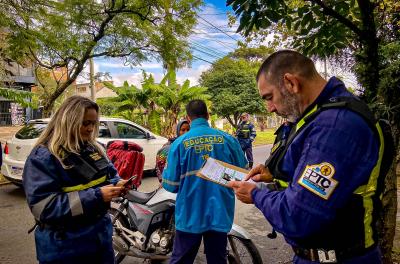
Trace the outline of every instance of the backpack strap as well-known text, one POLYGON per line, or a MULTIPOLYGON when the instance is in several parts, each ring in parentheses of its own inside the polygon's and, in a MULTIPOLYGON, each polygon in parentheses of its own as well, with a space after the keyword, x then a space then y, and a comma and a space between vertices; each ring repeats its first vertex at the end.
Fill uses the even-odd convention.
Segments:
POLYGON ((363 102, 359 99, 355 97, 345 97, 341 96, 343 97, 334 97, 330 98, 328 103, 323 104, 319 107, 319 111, 322 111, 327 109, 336 108, 346 108, 360 115, 368 124, 374 131, 376 130, 376 126, 377 120, 374 115, 369 108, 367 104, 363 102))
POLYGON ((374 115, 370 110, 367 104, 363 102, 359 99, 355 97, 347 97, 342 96, 338 97, 334 97, 330 98, 328 102, 319 105, 315 105, 292 129, 287 140, 285 148, 279 153, 277 153, 277 159, 275 163, 276 168, 272 170, 277 175, 273 175, 278 179, 285 180, 287 177, 280 172, 279 166, 289 147, 292 142, 300 132, 300 131, 323 111, 330 109, 339 108, 343 108, 348 109, 358 114, 366 121, 368 125, 377 135, 379 140, 379 133, 377 127, 377 121, 374 115))

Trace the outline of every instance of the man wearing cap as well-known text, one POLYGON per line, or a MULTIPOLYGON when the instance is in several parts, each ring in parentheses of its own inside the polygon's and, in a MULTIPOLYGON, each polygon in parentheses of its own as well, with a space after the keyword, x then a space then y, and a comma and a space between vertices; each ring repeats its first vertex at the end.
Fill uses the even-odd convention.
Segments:
POLYGON ((236 133, 236 136, 240 144, 242 149, 245 154, 249 164, 249 168, 251 169, 253 165, 252 143, 256 137, 256 133, 254 125, 249 121, 249 114, 247 113, 243 113, 241 117, 241 121, 238 126, 236 133))

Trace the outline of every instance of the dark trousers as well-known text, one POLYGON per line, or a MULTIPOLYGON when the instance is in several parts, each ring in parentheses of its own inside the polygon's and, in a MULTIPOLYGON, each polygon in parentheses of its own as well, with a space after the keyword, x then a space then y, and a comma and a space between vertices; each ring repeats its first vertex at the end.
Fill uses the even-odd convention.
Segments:
POLYGON ((207 262, 209 264, 226 264, 227 250, 227 233, 220 232, 214 231, 208 231, 204 233, 197 234, 184 232, 177 230, 175 235, 173 251, 171 257, 170 264, 191 264, 194 262, 203 237, 203 241, 207 262))
POLYGON ((244 152, 248 161, 252 166, 253 162, 253 158, 252 147, 250 144, 250 147, 243 149, 244 152))

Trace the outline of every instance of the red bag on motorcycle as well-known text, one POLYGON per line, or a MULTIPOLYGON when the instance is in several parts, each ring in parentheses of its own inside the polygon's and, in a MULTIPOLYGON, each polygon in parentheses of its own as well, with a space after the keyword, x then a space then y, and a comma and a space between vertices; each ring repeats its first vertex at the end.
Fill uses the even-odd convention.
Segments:
POLYGON ((137 144, 132 142, 117 140, 108 142, 107 147, 107 154, 110 159, 113 163, 118 172, 119 176, 123 179, 128 179, 134 175, 137 175, 137 178, 133 180, 132 185, 134 185, 136 188, 140 186, 143 173, 145 158, 144 154, 140 152, 143 152, 143 148, 137 144))

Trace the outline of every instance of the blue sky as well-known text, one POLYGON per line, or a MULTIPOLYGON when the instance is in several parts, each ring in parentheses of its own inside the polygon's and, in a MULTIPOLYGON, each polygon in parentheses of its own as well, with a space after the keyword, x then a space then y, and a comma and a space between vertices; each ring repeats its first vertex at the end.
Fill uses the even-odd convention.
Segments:
MULTIPOLYGON (((196 84, 201 73, 209 68, 211 63, 227 54, 235 49, 237 45, 237 41, 242 39, 241 35, 234 33, 237 27, 231 28, 228 25, 227 11, 231 11, 231 7, 225 7, 225 0, 206 0, 204 5, 198 15, 198 23, 189 39, 191 45, 194 58, 191 68, 180 69, 177 74, 178 82, 182 82, 188 78, 193 86, 196 84)), ((152 61, 144 62, 139 66, 132 68, 128 66, 124 66, 123 61, 119 59, 110 59, 100 58, 95 60, 95 72, 109 72, 113 79, 115 85, 121 85, 125 80, 132 84, 140 85, 142 73, 142 69, 154 75, 157 81, 161 80, 163 73, 162 64, 156 61, 152 61)), ((77 82, 88 82, 87 79, 80 77, 77 82)), ((83 72, 88 72, 88 66, 83 72)))
MULTIPOLYGON (((198 15, 198 23, 189 39, 194 59, 191 67, 178 70, 177 75, 178 82, 183 83, 186 79, 190 80, 192 85, 198 84, 198 79, 202 72, 210 68, 211 63, 231 52, 237 47, 237 40, 244 40, 240 35, 235 33, 237 25, 232 28, 228 27, 228 21, 227 12, 232 12, 231 7, 225 7, 226 0, 205 0, 205 3, 198 15)), ((111 59, 99 58, 95 60, 95 72, 109 72, 113 80, 115 85, 119 86, 125 81, 140 87, 142 79, 142 69, 151 74, 155 77, 156 81, 160 81, 164 75, 164 71, 160 62, 154 61, 147 61, 133 68, 124 65, 122 59, 111 59)), ((328 76, 335 75, 341 77, 348 87, 359 87, 354 75, 346 70, 331 66, 328 61, 328 76)), ((316 61, 317 71, 323 72, 323 63, 316 61)), ((77 81, 80 83, 84 82, 88 82, 87 78, 79 77, 77 81)), ((86 67, 82 75, 88 76, 88 67, 86 67)))

